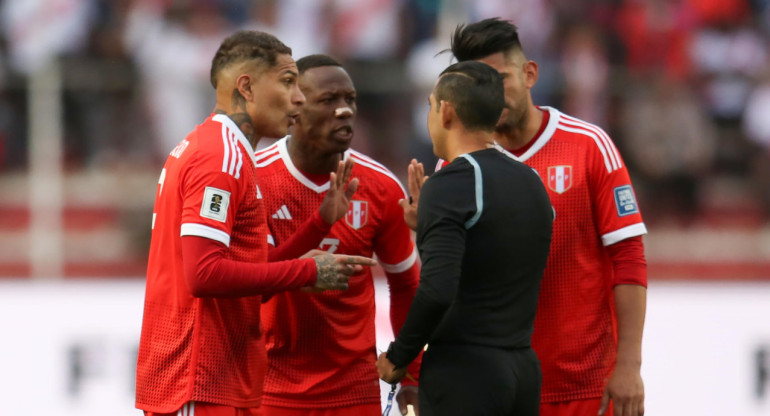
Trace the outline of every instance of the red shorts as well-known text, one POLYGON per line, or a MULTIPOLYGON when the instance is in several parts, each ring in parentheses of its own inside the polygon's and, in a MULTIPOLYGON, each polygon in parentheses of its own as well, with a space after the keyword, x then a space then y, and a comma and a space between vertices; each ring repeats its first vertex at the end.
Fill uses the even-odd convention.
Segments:
MULTIPOLYGON (((542 416, 597 416, 601 402, 601 398, 596 398, 594 399, 578 400, 565 402, 541 403, 539 415, 542 416)), ((611 401, 606 412, 605 410, 604 416, 613 416, 613 407, 611 401)))
POLYGON ((183 405, 178 411, 170 413, 159 413, 144 411, 145 416, 263 416, 260 408, 238 408, 200 402, 192 402, 192 401, 183 405))
POLYGON ((273 407, 266 405, 261 406, 262 416, 380 416, 382 411, 380 404, 365 404, 354 406, 329 408, 323 409, 302 409, 278 407, 273 407))

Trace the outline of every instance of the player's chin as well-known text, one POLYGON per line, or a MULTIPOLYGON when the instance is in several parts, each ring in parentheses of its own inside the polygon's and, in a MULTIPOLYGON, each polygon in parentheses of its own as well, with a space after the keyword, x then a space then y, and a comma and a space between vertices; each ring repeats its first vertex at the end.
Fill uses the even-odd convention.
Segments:
POLYGON ((333 144, 337 151, 342 152, 347 151, 351 145, 353 137, 352 133, 348 134, 332 133, 329 141, 333 144))
POLYGON ((276 126, 276 128, 264 135, 266 136, 263 137, 278 139, 285 137, 288 133, 289 129, 289 125, 283 125, 281 126, 276 126))

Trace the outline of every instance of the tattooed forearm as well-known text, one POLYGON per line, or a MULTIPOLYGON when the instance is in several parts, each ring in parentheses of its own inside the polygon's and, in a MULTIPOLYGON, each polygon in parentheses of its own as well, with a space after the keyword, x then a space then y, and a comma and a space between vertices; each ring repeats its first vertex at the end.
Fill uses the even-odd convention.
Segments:
POLYGON ((325 254, 314 257, 316 263, 317 273, 317 279, 315 287, 321 289, 327 289, 336 288, 339 283, 338 275, 336 269, 337 267, 333 256, 329 254, 325 254))

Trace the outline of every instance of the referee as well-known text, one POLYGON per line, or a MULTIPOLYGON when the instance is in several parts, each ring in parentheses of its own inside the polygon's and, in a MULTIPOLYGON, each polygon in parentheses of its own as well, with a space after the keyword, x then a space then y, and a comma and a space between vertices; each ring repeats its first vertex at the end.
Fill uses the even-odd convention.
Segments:
POLYGON ((406 321, 387 353, 380 355, 377 365, 381 379, 394 384, 405 376, 407 366, 428 343, 420 373, 419 410, 421 416, 446 415, 538 415, 541 375, 539 362, 530 345, 540 283, 549 251, 553 213, 544 185, 535 171, 511 158, 493 144, 492 133, 505 105, 502 78, 496 70, 480 62, 468 61, 452 65, 442 72, 431 94, 428 126, 435 155, 451 163, 426 180, 420 192, 417 219, 417 242, 422 261, 421 280, 406 321))

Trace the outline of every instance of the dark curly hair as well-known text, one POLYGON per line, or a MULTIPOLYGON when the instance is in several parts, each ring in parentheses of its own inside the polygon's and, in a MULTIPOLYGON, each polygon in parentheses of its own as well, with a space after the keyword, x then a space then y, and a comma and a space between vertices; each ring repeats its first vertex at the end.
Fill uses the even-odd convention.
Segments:
POLYGON ((271 67, 276 64, 278 55, 291 55, 291 49, 273 35, 264 32, 251 30, 243 30, 235 33, 224 40, 221 44, 212 60, 210 75, 210 80, 213 87, 217 88, 217 76, 221 70, 234 63, 238 63, 250 60, 255 60, 262 61, 266 66, 271 67))

